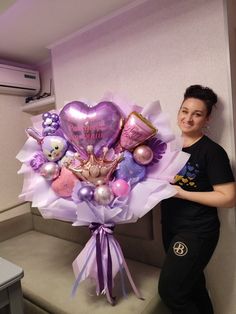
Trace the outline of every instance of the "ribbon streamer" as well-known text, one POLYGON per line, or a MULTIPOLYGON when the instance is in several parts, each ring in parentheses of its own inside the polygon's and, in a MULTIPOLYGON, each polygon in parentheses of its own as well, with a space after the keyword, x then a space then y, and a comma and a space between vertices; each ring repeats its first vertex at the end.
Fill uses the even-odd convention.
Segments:
POLYGON ((112 273, 112 261, 110 249, 110 245, 109 238, 113 233, 114 228, 114 224, 106 224, 102 225, 98 223, 90 223, 89 228, 93 234, 96 238, 96 252, 97 272, 98 276, 99 294, 101 294, 105 292, 109 303, 114 304, 115 299, 112 295, 112 284, 113 280, 112 273), (107 280, 106 285, 107 289, 105 288, 104 281, 104 272, 103 268, 104 268, 103 262, 102 249, 101 244, 104 242, 102 241, 106 241, 107 247, 107 267, 106 278, 107 280))
MULTIPOLYGON (((72 296, 74 296, 78 287, 79 283, 83 280, 84 273, 89 273, 89 269, 88 265, 91 260, 96 258, 97 270, 97 294, 106 294, 107 299, 110 304, 115 305, 115 298, 112 294, 113 280, 113 271, 112 254, 111 249, 114 250, 117 261, 115 261, 119 266, 119 270, 121 277, 121 282, 123 295, 126 296, 124 278, 124 269, 127 276, 132 287, 134 292, 139 299, 143 299, 134 282, 130 273, 120 246, 117 240, 114 238, 113 233, 115 225, 113 223, 107 224, 91 223, 89 226, 90 231, 92 232, 92 236, 91 240, 94 239, 94 240, 89 248, 83 248, 87 251, 86 253, 86 257, 82 268, 78 274, 72 290, 72 296), (96 249, 96 253, 95 256, 93 255, 94 249, 96 249), (107 262, 105 265, 105 260, 107 262)), ((81 256, 79 255, 76 260, 81 256)))

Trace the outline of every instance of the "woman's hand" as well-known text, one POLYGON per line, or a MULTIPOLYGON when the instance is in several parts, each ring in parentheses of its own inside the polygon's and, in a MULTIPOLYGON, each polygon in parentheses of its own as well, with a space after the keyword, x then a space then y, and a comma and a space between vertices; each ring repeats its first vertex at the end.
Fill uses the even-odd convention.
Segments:
POLYGON ((178 185, 174 185, 174 187, 177 193, 176 193, 174 197, 179 198, 184 198, 183 195, 185 191, 186 190, 184 190, 178 185))

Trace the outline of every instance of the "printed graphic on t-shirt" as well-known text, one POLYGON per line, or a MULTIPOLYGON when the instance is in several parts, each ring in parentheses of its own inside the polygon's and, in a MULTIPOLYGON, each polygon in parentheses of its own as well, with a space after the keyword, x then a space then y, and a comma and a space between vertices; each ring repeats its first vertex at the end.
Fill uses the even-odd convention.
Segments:
POLYGON ((178 241, 174 243, 173 247, 173 251, 175 255, 180 256, 181 256, 181 257, 186 255, 188 252, 188 248, 186 244, 182 242, 178 241))
POLYGON ((188 186, 196 188, 197 187, 195 179, 199 172, 199 166, 197 163, 193 165, 192 165, 189 161, 175 177, 175 183, 181 186, 188 186))

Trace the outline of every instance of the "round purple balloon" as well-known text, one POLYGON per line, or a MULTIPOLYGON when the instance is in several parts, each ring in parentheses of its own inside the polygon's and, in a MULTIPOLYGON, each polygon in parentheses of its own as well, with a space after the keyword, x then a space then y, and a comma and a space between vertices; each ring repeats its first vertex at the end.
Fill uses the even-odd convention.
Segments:
POLYGON ((91 201, 93 198, 94 193, 94 189, 90 186, 83 186, 83 187, 79 189, 78 194, 79 199, 82 201, 91 201))
POLYGON ((46 112, 42 114, 42 117, 44 121, 48 118, 51 118, 51 113, 50 112, 46 112))
POLYGON ((102 152, 102 147, 106 146, 111 147, 117 140, 123 124, 123 117, 118 107, 113 103, 109 101, 105 101, 98 103, 95 107, 90 107, 84 103, 79 101, 74 101, 65 105, 59 114, 61 127, 67 139, 78 151, 82 153, 86 152, 88 145, 93 145, 95 154, 98 154, 102 152))
POLYGON ((43 131, 43 136, 53 135, 56 131, 56 128, 55 128, 51 126, 48 126, 44 128, 43 131))
POLYGON ((59 121, 59 117, 58 114, 54 113, 52 113, 51 116, 52 121, 57 122, 59 121))

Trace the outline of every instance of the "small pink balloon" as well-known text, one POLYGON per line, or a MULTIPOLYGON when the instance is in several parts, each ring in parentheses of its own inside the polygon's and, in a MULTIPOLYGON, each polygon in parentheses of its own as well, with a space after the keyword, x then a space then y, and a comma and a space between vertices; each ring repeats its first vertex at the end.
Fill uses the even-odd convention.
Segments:
POLYGON ((53 162, 46 162, 48 163, 44 163, 40 168, 40 175, 42 176, 47 180, 53 180, 58 177, 60 173, 60 169, 58 165, 59 164, 57 164, 53 162))
POLYGON ((136 162, 141 165, 148 165, 153 159, 153 152, 151 148, 149 146, 145 145, 141 145, 136 148, 135 149, 133 153, 133 157, 136 162))
POLYGON ((129 184, 124 180, 122 179, 118 179, 112 183, 112 190, 114 194, 115 195, 119 197, 122 196, 126 196, 130 192, 130 188, 129 184))

